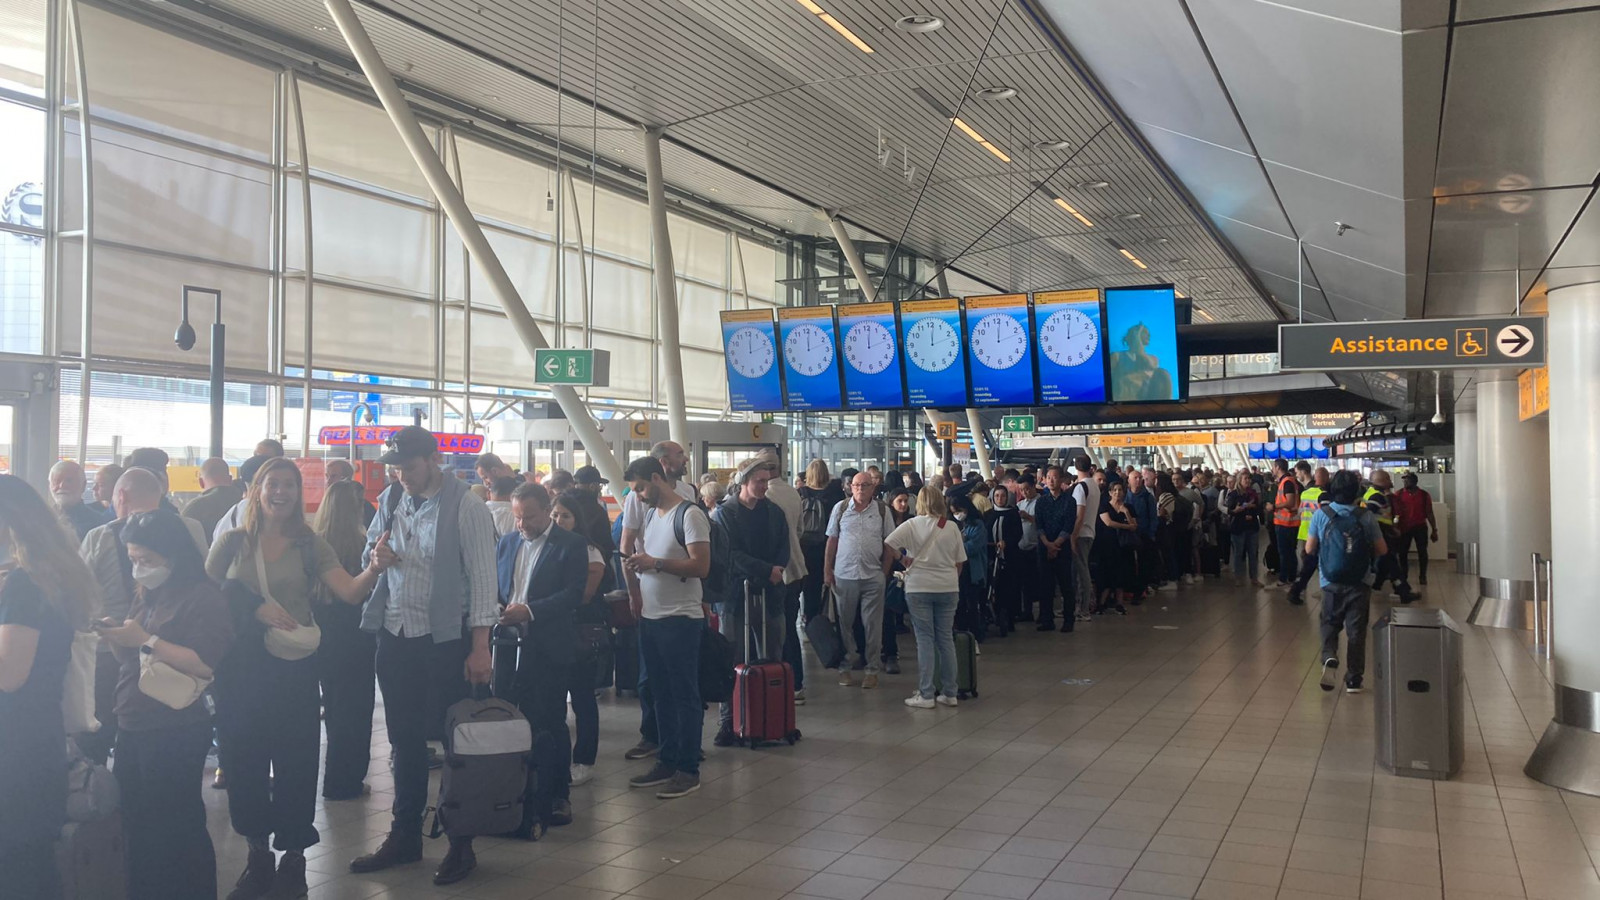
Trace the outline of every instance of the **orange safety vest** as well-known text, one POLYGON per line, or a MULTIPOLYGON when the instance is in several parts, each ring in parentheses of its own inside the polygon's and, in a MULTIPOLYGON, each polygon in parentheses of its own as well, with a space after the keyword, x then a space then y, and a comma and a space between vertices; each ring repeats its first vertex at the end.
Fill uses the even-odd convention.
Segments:
POLYGON ((1293 482, 1292 476, 1285 476, 1278 485, 1274 508, 1273 521, 1275 526, 1282 527, 1293 527, 1298 528, 1300 517, 1300 512, 1298 504, 1287 509, 1280 507, 1288 497, 1284 484, 1293 482))

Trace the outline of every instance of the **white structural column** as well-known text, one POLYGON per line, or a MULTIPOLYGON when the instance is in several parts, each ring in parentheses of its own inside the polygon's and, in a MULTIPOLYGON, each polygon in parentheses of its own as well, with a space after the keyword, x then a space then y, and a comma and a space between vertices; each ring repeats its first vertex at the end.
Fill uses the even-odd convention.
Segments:
MULTIPOLYGON (((348 0, 324 0, 325 5, 424 177, 473 258, 487 278, 519 338, 530 353, 549 346, 470 209, 412 111, 348 0)), ((624 471, 582 400, 571 387, 559 386, 550 389, 582 446, 620 497, 624 471)))
MULTIPOLYGON (((844 225, 832 210, 821 210, 827 219, 831 231, 855 277, 867 302, 875 302, 877 298, 876 286, 844 225)), ((990 478, 992 473, 987 447, 983 442, 981 418, 977 410, 970 407, 966 410, 969 428, 973 438, 974 451, 977 456, 981 473, 985 479, 990 478)), ((937 422, 930 410, 924 410, 926 418, 936 428, 937 422)), ((945 286, 941 269, 940 282, 942 292, 945 286)))
POLYGON ((1559 485, 1549 486, 1553 500, 1548 506, 1553 525, 1551 612, 1554 626, 1552 653, 1555 700, 1553 717, 1524 771, 1531 777, 1564 789, 1600 795, 1600 645, 1594 638, 1600 631, 1600 599, 1594 588, 1600 581, 1600 554, 1595 553, 1600 529, 1594 498, 1600 495, 1600 471, 1591 462, 1600 446, 1600 357, 1594 350, 1600 343, 1600 281, 1549 290, 1547 331, 1549 344, 1550 406, 1548 417, 1549 452, 1562 460, 1559 485))
POLYGON ((661 129, 645 128, 643 134, 646 168, 647 192, 652 232, 653 266, 657 289, 658 316, 668 412, 670 440, 688 448, 686 407, 674 262, 665 203, 665 188, 660 147, 661 129))
POLYGON ((1517 477, 1544 478, 1549 469, 1549 428, 1545 420, 1519 421, 1518 386, 1513 373, 1506 372, 1506 380, 1479 383, 1477 417, 1479 478, 1493 478, 1498 488, 1480 493, 1478 509, 1479 558, 1479 599, 1468 620, 1472 624, 1521 629, 1532 628, 1533 579, 1531 553, 1550 553, 1551 525, 1550 504, 1528 502, 1526 493, 1510 488, 1517 477))
POLYGON ((1478 418, 1476 407, 1476 385, 1457 400, 1454 427, 1454 514, 1452 531, 1461 548, 1457 563, 1457 571, 1469 575, 1477 575, 1477 546, 1479 539, 1479 504, 1480 484, 1478 418))

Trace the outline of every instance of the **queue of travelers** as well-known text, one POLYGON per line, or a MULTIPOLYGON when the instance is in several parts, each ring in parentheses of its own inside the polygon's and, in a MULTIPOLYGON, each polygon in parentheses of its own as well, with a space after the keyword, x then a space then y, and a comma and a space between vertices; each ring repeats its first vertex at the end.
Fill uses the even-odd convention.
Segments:
MULTIPOLYGON (((1000 470, 989 480, 953 465, 924 482, 918 473, 846 468, 835 479, 824 460, 812 460, 791 484, 770 450, 741 461, 727 479, 690 483, 685 448, 668 440, 630 463, 615 527, 598 496, 606 481, 593 466, 529 481, 489 453, 476 466, 487 501, 446 472, 433 434, 414 426, 396 432, 380 458, 391 480, 370 490, 343 459, 326 462, 327 487, 311 519, 301 469, 270 439, 234 472, 219 458, 200 465, 201 494, 179 513, 169 495, 166 453, 147 447, 89 477, 75 461, 52 468, 48 501, 16 477, 0 476, 0 769, 0 868, 31 897, 59 896, 52 846, 65 822, 67 753, 110 767, 122 791, 129 898, 215 898, 217 870, 200 790, 213 747, 232 826, 249 848, 229 900, 306 896, 306 851, 318 842, 319 726, 327 732, 320 793, 330 803, 366 796, 376 692, 383 696, 394 784, 391 824, 379 846, 349 862, 351 872, 373 872, 421 860, 429 778, 447 707, 491 682, 491 631, 515 632, 524 650, 503 693, 553 752, 536 755, 519 826, 501 837, 530 840, 574 820, 569 790, 590 780, 600 746, 595 687, 614 671, 620 688, 637 689, 641 737, 623 756, 649 765, 628 783, 670 800, 699 790, 703 724, 700 645, 712 616, 742 663, 747 626, 755 634, 749 662, 787 662, 794 674, 792 703, 805 704, 805 625, 820 614, 835 616, 845 645, 836 684, 871 691, 899 672, 899 634, 915 634, 917 676, 904 705, 921 710, 959 705, 956 633, 1003 639, 1022 623, 1062 633, 1225 571, 1262 589, 1260 533, 1270 527, 1267 556, 1290 603, 1302 604, 1311 576, 1321 574, 1324 689, 1334 689, 1340 632, 1347 633, 1344 688, 1361 691, 1369 592, 1387 581, 1410 603, 1407 547, 1419 550, 1418 580, 1426 584, 1427 544, 1438 540, 1431 499, 1409 472, 1399 492, 1381 468, 1370 479, 1278 460, 1270 473, 1139 469, 1077 456, 1066 466, 1000 470), (74 634, 97 632, 100 652, 86 676, 99 729, 69 736, 62 711, 74 634), (625 646, 614 604, 638 622, 625 646), (566 729, 569 696, 577 734, 566 729)), ((472 835, 451 835, 435 884, 467 879, 476 866, 472 835)), ((710 743, 722 748, 742 741, 724 701, 710 743)))

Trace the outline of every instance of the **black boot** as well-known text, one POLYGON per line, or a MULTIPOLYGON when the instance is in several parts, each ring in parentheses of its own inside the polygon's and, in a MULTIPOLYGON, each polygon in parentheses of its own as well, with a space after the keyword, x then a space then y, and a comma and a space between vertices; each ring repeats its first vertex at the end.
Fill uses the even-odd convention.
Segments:
POLYGON ((227 900, 250 900, 265 897, 274 884, 275 872, 275 856, 266 841, 251 841, 248 852, 247 865, 233 889, 227 896, 227 900))
POLYGON ((271 889, 267 895, 268 900, 301 900, 309 895, 306 877, 306 859, 301 851, 286 851, 280 859, 271 889))
POLYGON ((434 874, 433 881, 435 885, 446 885, 456 883, 468 877, 475 868, 476 861, 471 838, 452 838, 446 855, 434 874))

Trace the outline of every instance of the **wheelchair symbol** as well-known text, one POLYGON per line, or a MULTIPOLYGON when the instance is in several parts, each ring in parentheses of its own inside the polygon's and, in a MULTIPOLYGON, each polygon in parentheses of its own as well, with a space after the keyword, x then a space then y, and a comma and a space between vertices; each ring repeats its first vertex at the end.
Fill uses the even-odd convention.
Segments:
POLYGON ((1487 328, 1456 329, 1456 355, 1460 357, 1480 357, 1488 355, 1487 334, 1487 328))

